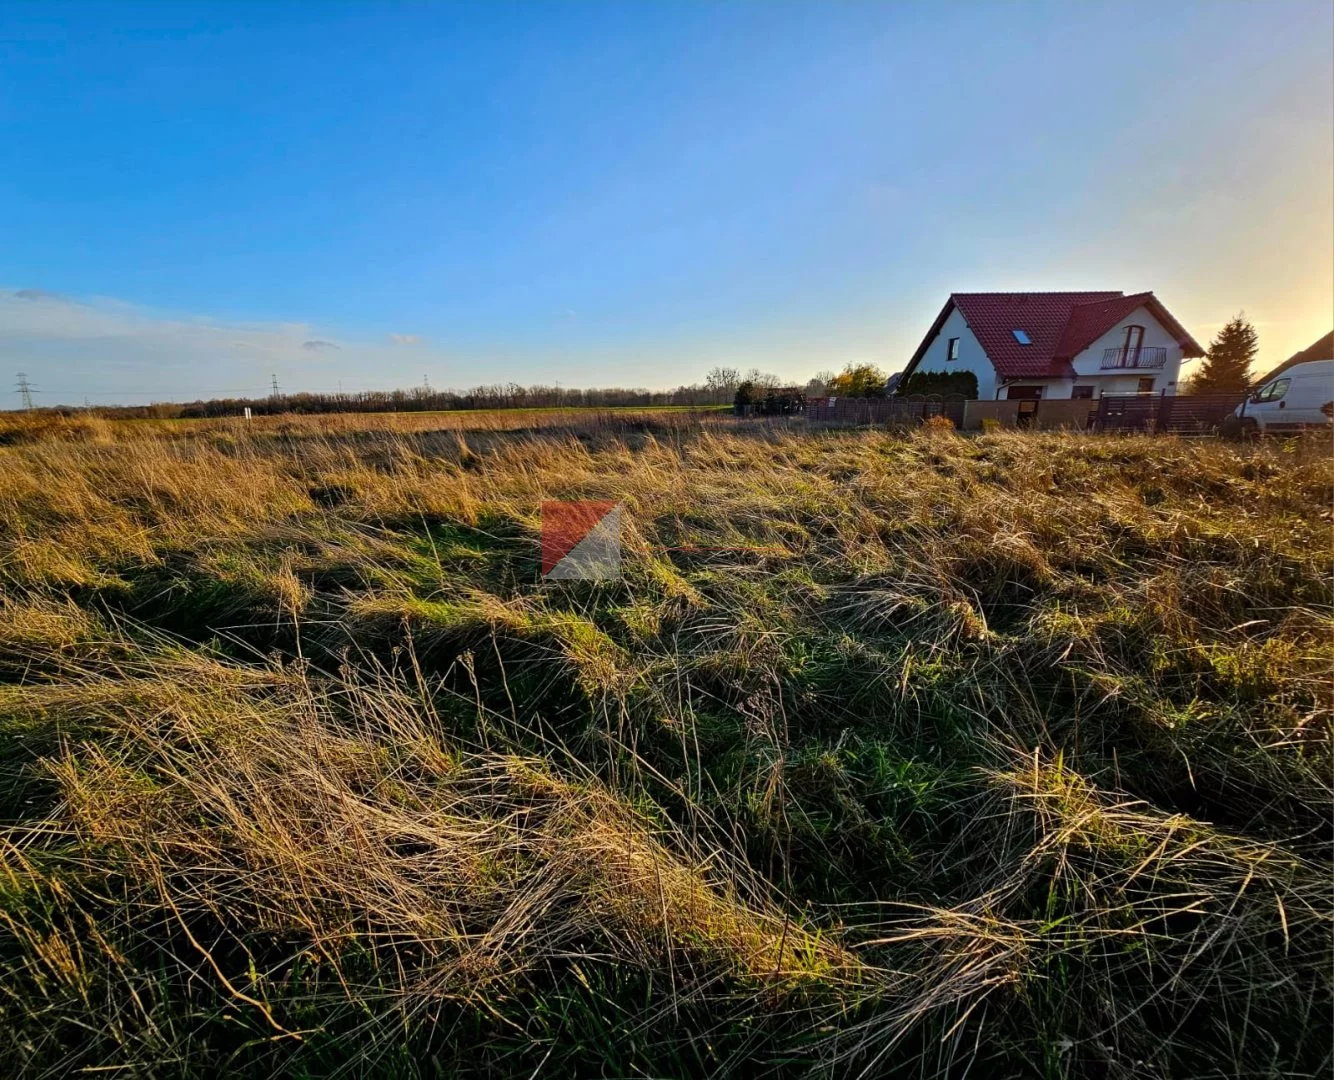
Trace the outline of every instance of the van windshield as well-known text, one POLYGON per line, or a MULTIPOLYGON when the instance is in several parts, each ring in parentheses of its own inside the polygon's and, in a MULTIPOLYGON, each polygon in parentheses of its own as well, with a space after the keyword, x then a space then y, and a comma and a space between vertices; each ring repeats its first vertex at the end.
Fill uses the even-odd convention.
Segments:
POLYGON ((1258 402, 1272 401, 1282 399, 1292 379, 1284 377, 1277 380, 1260 390, 1253 399, 1258 402))

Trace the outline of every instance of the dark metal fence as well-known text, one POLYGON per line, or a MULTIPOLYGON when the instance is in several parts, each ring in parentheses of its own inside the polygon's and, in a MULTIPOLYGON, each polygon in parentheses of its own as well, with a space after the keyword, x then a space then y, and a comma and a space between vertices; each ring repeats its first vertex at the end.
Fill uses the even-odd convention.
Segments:
MULTIPOLYGON (((1103 431, 1194 434, 1214 434, 1239 405, 1243 396, 1236 394, 1205 394, 1177 396, 1162 394, 1104 394, 1095 402, 1088 402, 1092 429, 1103 431)), ((959 429, 965 427, 965 398, 914 395, 908 397, 815 399, 807 401, 803 415, 812 422, 859 426, 912 427, 933 416, 945 416, 959 429)), ((1042 401, 1019 401, 1020 413, 1016 419, 1017 427, 1033 427, 1034 414, 1041 415, 1042 401)), ((1052 407, 1071 404, 1059 398, 1051 401, 1052 407)))
POLYGON ((1221 394, 1197 394, 1165 397, 1166 409, 1159 419, 1158 430, 1182 433, 1215 433, 1226 418, 1232 414, 1245 398, 1245 394, 1225 393, 1221 394))
POLYGON ((902 427, 914 426, 933 416, 945 416, 959 429, 964 423, 965 400, 962 396, 914 395, 909 397, 869 398, 845 398, 837 397, 807 401, 805 416, 809 421, 839 424, 902 427))
POLYGON ((1243 399, 1242 394, 1206 394, 1174 396, 1163 393, 1158 395, 1146 394, 1104 395, 1099 399, 1095 425, 1101 431, 1137 431, 1162 433, 1205 434, 1216 432, 1226 418, 1230 416, 1243 399))

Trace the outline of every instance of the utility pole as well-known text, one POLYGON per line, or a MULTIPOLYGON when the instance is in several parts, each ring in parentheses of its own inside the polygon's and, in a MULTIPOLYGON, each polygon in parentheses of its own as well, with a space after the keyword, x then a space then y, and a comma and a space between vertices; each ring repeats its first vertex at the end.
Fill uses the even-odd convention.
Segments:
POLYGON ((16 392, 20 394, 22 403, 23 409, 30 412, 34 407, 32 396, 35 389, 29 382, 26 373, 20 372, 17 375, 17 387, 16 392))

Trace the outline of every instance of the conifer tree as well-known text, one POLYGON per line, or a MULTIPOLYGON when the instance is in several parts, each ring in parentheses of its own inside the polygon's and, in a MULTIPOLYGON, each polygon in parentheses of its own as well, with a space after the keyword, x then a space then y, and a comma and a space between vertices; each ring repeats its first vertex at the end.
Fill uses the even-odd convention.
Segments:
POLYGON ((1239 313, 1222 328, 1209 346, 1208 354, 1189 382, 1192 393, 1242 393, 1250 386, 1250 367, 1258 350, 1258 336, 1256 330, 1245 318, 1244 313, 1239 313))

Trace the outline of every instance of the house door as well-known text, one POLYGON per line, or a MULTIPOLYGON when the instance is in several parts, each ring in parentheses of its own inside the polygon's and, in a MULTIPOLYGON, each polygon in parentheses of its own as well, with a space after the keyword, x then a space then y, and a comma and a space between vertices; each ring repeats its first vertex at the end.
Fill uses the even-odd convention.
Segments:
POLYGON ((1012 400, 1036 400, 1040 399, 1042 386, 1011 386, 1007 388, 1007 399, 1012 400))

